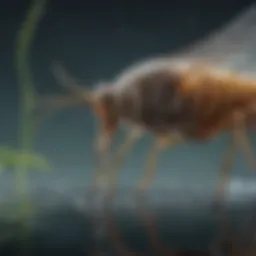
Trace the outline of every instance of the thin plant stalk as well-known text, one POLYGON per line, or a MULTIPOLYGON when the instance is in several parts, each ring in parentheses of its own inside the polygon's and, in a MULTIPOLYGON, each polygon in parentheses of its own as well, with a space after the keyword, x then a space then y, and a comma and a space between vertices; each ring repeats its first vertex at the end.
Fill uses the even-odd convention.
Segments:
MULTIPOLYGON (((17 72, 17 76, 19 85, 19 102, 20 106, 19 121, 20 128, 19 129, 19 146, 22 154, 32 153, 34 145, 34 120, 32 117, 32 112, 36 103, 36 94, 33 84, 33 78, 30 69, 29 61, 31 48, 35 31, 43 15, 46 4, 46 0, 33 0, 29 9, 26 19, 19 30, 17 36, 17 40, 15 56, 15 64, 17 72)), ((17 165, 15 169, 15 176, 17 193, 19 197, 21 205, 19 214, 24 221, 28 218, 31 211, 31 207, 29 197, 29 190, 27 173, 29 170, 29 165, 25 162, 17 165)))
MULTIPOLYGON (((20 123, 19 138, 20 148, 22 153, 32 153, 34 145, 34 120, 32 117, 32 112, 35 106, 36 102, 36 94, 35 92, 32 74, 30 70, 29 60, 30 56, 30 50, 32 46, 33 39, 37 26, 41 19, 44 13, 44 8, 46 4, 46 0, 33 0, 32 6, 30 7, 25 21, 18 32, 17 39, 17 43, 15 61, 20 91, 19 93, 20 95, 19 99, 20 103, 20 123)), ((18 193, 21 195, 27 196, 27 177, 28 166, 25 164, 16 167, 17 184, 18 188, 18 193)))

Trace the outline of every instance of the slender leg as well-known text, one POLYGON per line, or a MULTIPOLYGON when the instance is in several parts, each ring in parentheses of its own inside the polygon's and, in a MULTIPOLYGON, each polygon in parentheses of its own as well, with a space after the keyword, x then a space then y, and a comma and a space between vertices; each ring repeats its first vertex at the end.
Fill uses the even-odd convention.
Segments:
POLYGON ((235 152, 239 149, 243 151, 246 158, 247 158, 248 162, 252 168, 256 168, 256 164, 254 154, 252 150, 252 147, 246 133, 246 129, 244 121, 244 115, 240 113, 235 113, 234 116, 234 124, 233 137, 232 142, 227 150, 224 155, 223 162, 221 170, 221 175, 217 190, 217 201, 219 201, 219 203, 222 198, 223 199, 225 188, 227 184, 230 172, 231 168, 232 170, 232 165, 234 161, 235 152))
POLYGON ((92 186, 96 189, 96 186, 99 185, 105 185, 106 181, 104 174, 102 171, 103 167, 109 162, 109 150, 112 139, 110 135, 104 133, 100 133, 96 141, 95 145, 95 149, 98 162, 99 162, 99 166, 94 170, 94 174, 92 186))
POLYGON ((152 184, 154 176, 156 171, 157 159, 158 154, 168 146, 174 147, 175 146, 183 141, 182 137, 171 134, 170 136, 166 136, 157 138, 157 139, 153 146, 149 152, 147 157, 142 179, 141 179, 136 187, 136 191, 138 192, 142 192, 144 191, 152 184))
POLYGON ((119 170, 120 172, 120 166, 123 164, 125 157, 134 144, 139 138, 142 134, 141 130, 137 128, 133 128, 124 141, 121 145, 119 149, 112 157, 110 161, 106 167, 100 171, 106 172, 107 170, 107 175, 109 175, 108 180, 109 178, 109 187, 104 202, 105 221, 108 225, 108 231, 111 239, 119 254, 131 256, 141 255, 140 254, 130 251, 128 247, 124 244, 115 223, 114 224, 113 217, 111 211, 111 202, 112 202, 116 186, 117 176, 119 170))
POLYGON ((224 206, 225 190, 227 186, 230 175, 231 170, 234 162, 234 158, 236 151, 236 142, 232 133, 231 142, 227 148, 223 155, 222 165, 220 171, 220 179, 217 185, 217 195, 214 202, 214 210, 218 210, 217 215, 217 222, 219 226, 217 233, 217 237, 215 237, 213 242, 210 245, 210 254, 213 256, 219 256, 223 254, 225 250, 231 251, 231 245, 229 242, 231 238, 231 232, 228 219, 227 213, 224 206))
POLYGON ((140 180, 139 181, 136 187, 136 193, 138 192, 139 194, 147 188, 152 183, 155 172, 156 167, 157 163, 157 157, 160 152, 161 151, 159 146, 158 141, 157 141, 148 153, 146 161, 146 164, 144 168, 143 175, 142 179, 140 180))
POLYGON ((246 131, 246 127, 243 119, 241 115, 240 119, 239 116, 236 121, 236 123, 234 135, 237 146, 238 147, 243 151, 245 158, 247 158, 247 163, 248 161, 249 168, 256 170, 256 162, 255 153, 253 152, 253 148, 251 143, 247 135, 246 131))
POLYGON ((134 128, 129 134, 117 152, 110 157, 106 157, 106 151, 108 147, 106 144, 110 142, 103 138, 97 142, 98 152, 99 155, 102 160, 101 161, 101 165, 97 168, 95 169, 94 174, 94 179, 92 185, 95 189, 98 184, 103 184, 107 182, 107 178, 109 179, 110 183, 111 190, 114 190, 115 185, 117 178, 117 170, 119 169, 123 162, 125 157, 134 144, 139 138, 142 134, 142 131, 136 128, 134 128))
POLYGON ((104 196, 106 188, 106 183, 102 174, 101 169, 102 166, 107 157, 112 137, 108 133, 101 130, 99 134, 95 143, 95 148, 97 159, 99 161, 99 165, 93 173, 93 179, 91 185, 90 183, 89 192, 86 197, 87 197, 87 206, 89 210, 91 230, 92 230, 93 242, 93 246, 96 251, 92 253, 97 255, 97 249, 102 242, 105 237, 106 224, 104 216, 105 215, 103 207, 104 203, 104 196))
POLYGON ((150 240, 150 244, 151 244, 156 255, 171 255, 174 253, 169 248, 165 246, 157 232, 157 224, 154 217, 144 206, 145 201, 141 201, 137 194, 143 192, 149 187, 153 180, 154 175, 156 170, 157 158, 158 154, 164 149, 168 146, 174 146, 180 143, 183 139, 180 137, 168 136, 163 137, 158 137, 155 142, 148 155, 142 179, 139 182, 136 188, 135 193, 135 201, 138 207, 138 214, 142 222, 145 226, 150 240))
POLYGON ((248 139, 242 115, 236 115, 234 119, 234 127, 232 141, 225 153, 223 159, 222 167, 220 172, 221 178, 220 176, 220 181, 217 188, 217 199, 215 203, 217 203, 217 207, 220 211, 218 215, 220 224, 221 224, 221 229, 220 234, 222 239, 229 238, 231 232, 228 225, 227 213, 225 211, 224 205, 221 204, 224 202, 225 189, 230 175, 230 170, 232 169, 232 165, 234 161, 234 157, 237 150, 239 149, 243 150, 245 157, 247 157, 248 161, 252 167, 254 167, 255 161, 254 155, 252 152, 252 148, 248 139))
POLYGON ((219 206, 220 202, 222 202, 224 197, 226 185, 227 185, 234 160, 234 158, 236 150, 236 146, 234 138, 232 138, 232 140, 229 146, 225 152, 224 152, 221 169, 220 170, 220 179, 217 185, 217 192, 216 201, 217 206, 219 206))
POLYGON ((142 131, 140 129, 134 128, 127 137, 123 144, 121 145, 119 149, 116 153, 112 158, 110 164, 108 165, 109 175, 110 194, 112 194, 114 192, 116 185, 116 184, 118 177, 118 170, 120 170, 120 166, 123 164, 125 157, 129 151, 130 151, 133 146, 142 135, 142 131))
POLYGON ((112 140, 112 136, 108 134, 104 133, 100 133, 97 139, 96 138, 95 146, 95 150, 97 158, 98 161, 100 166, 102 166, 108 162, 110 151, 110 147, 112 140))

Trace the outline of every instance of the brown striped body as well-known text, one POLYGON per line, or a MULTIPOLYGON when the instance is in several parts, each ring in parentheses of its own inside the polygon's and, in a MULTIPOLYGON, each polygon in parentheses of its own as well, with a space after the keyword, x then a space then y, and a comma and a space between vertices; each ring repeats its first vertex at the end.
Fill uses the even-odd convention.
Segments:
POLYGON ((235 74, 230 72, 208 67, 200 63, 181 60, 171 62, 167 60, 162 59, 144 63, 127 71, 117 78, 113 85, 104 90, 101 100, 95 102, 96 110, 103 119, 107 129, 114 131, 120 122, 127 122, 133 125, 140 125, 146 130, 156 133, 168 133, 174 131, 178 131, 188 138, 198 140, 209 138, 222 131, 229 129, 232 125, 233 112, 239 111, 245 114, 249 120, 249 114, 254 114, 256 99, 256 81, 235 74), (104 96, 109 102, 103 100, 104 96), (105 105, 101 103, 105 101, 105 105))

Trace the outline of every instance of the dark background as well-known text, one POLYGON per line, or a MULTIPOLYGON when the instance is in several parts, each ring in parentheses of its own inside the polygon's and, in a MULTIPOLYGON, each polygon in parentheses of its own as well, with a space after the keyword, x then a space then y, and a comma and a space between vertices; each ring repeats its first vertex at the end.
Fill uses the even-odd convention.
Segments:
MULTIPOLYGON (((70 72, 91 87, 99 81, 112 78, 123 69, 136 61, 161 54, 168 54, 183 46, 198 39, 227 22, 253 1, 107 1, 60 1, 49 1, 46 15, 40 24, 32 51, 31 65, 33 70, 36 89, 40 94, 61 93, 61 89, 50 73, 49 66, 53 60, 63 61, 70 72)), ((95 165, 92 147, 97 125, 92 113, 88 109, 74 108, 59 113, 47 121, 42 127, 36 143, 36 150, 45 155, 54 166, 53 171, 48 174, 31 173, 31 187, 35 205, 40 208, 35 226, 35 235, 44 246, 70 248, 81 255, 88 243, 85 238, 88 234, 85 217, 85 188, 90 182, 92 172, 95 165)), ((151 189, 152 207, 158 214, 158 220, 170 229, 165 231, 167 241, 190 247, 204 247, 211 235, 212 222, 209 204, 217 181, 221 154, 225 147, 227 138, 223 136, 203 145, 184 145, 172 151, 167 151, 162 155, 157 176, 151 189)), ((0 103, 1 130, 0 137, 1 144, 17 146, 18 88, 14 67, 14 49, 16 32, 24 18, 30 1, 6 1, 1 4, 0 13, 1 20, 0 24, 1 32, 0 42, 1 50, 0 66, 1 70, 0 81, 1 86, 0 103)), ((251 205, 256 198, 256 188, 255 175, 249 172, 244 159, 239 156, 230 182, 228 199, 232 206, 243 208, 247 203, 251 205)), ((150 141, 146 138, 136 146, 128 158, 119 183, 120 192, 117 201, 117 208, 126 212, 132 209, 129 199, 123 193, 124 188, 134 186, 136 179, 140 176, 140 172, 150 141)), ((121 214, 121 227, 134 245, 142 247, 148 244, 143 241, 142 228, 136 226, 136 219, 121 214)), ((0 180, 0 199, 4 204, 13 201, 13 182, 11 173, 3 173, 0 180)))

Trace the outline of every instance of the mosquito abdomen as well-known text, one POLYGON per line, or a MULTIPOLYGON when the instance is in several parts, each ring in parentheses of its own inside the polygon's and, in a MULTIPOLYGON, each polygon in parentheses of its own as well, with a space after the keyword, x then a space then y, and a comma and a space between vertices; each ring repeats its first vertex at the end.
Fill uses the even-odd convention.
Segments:
POLYGON ((195 132, 193 136, 199 138, 208 138, 218 133, 231 128, 233 124, 234 114, 239 112, 244 115, 245 122, 251 114, 252 115, 255 110, 256 96, 256 85, 255 81, 228 71, 222 71, 218 72, 218 70, 214 68, 202 68, 184 74, 184 81, 182 84, 182 89, 184 96, 192 102, 193 107, 195 114, 195 132))

